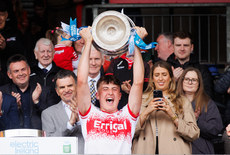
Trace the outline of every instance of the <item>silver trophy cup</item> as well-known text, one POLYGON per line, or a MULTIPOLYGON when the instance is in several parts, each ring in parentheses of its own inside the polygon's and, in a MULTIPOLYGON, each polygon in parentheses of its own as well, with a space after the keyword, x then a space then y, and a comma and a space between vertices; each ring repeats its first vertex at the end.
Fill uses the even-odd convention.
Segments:
POLYGON ((131 19, 127 16, 119 12, 115 11, 105 11, 97 16, 93 22, 92 26, 92 30, 93 44, 96 49, 101 52, 107 55, 111 56, 115 56, 120 55, 127 52, 128 48, 128 42, 130 35, 131 27, 134 27, 135 25, 131 19))

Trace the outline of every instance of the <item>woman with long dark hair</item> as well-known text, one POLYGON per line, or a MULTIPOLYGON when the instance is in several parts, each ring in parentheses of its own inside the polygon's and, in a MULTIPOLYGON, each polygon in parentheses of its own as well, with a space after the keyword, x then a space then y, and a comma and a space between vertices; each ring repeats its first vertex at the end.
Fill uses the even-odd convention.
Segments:
POLYGON ((214 154, 214 148, 212 143, 211 140, 217 136, 222 131, 223 127, 222 120, 220 114, 216 105, 214 101, 210 99, 210 98, 205 92, 203 86, 202 76, 199 70, 195 68, 190 67, 185 70, 184 71, 178 81, 178 83, 177 90, 179 95, 183 95, 186 96, 191 103, 195 114, 198 126, 200 129, 200 137, 196 140, 192 142, 192 153, 195 154, 214 154))

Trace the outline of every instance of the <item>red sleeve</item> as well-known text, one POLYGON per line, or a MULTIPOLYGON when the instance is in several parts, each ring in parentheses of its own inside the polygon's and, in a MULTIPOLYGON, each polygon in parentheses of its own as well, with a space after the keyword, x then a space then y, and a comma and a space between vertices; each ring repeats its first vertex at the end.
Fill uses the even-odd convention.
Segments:
POLYGON ((139 115, 139 113, 136 115, 132 112, 129 106, 129 103, 128 106, 127 104, 129 113, 133 118, 137 118, 139 115))
POLYGON ((111 63, 111 61, 105 59, 103 66, 104 72, 108 72, 107 71, 111 63))
POLYGON ((72 58, 71 56, 72 60, 77 60, 78 58, 78 56, 73 47, 69 47, 72 49, 70 49, 72 54, 72 58))
POLYGON ((84 117, 84 116, 88 115, 91 109, 91 103, 90 106, 86 113, 84 114, 83 114, 79 111, 80 116, 84 117))

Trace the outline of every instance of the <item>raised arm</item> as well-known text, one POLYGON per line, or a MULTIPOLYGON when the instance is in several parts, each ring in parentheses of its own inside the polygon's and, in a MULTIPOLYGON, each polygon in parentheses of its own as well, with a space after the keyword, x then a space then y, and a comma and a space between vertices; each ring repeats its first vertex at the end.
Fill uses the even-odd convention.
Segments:
POLYGON ((77 98, 78 108, 81 114, 85 114, 89 108, 91 103, 90 90, 88 84, 89 65, 89 58, 91 49, 92 41, 92 36, 90 31, 91 27, 89 27, 81 30, 80 33, 81 37, 84 39, 85 43, 84 49, 78 66, 77 79, 77 98))
MULTIPOLYGON (((129 104, 130 109, 132 112, 132 113, 136 115, 139 114, 141 104, 142 100, 142 96, 144 79, 144 66, 143 61, 139 48, 135 46, 134 56, 133 73, 133 84, 130 91, 128 104, 129 104)), ((147 37, 147 33, 145 29, 146 28, 142 28, 136 27, 136 31, 139 36, 143 39, 146 35, 147 37)))

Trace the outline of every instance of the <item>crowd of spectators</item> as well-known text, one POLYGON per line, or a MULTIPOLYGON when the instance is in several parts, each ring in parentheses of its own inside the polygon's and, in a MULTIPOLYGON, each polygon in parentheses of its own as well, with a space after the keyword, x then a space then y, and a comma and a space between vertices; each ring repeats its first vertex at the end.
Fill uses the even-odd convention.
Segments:
MULTIPOLYGON (((230 71, 228 67, 220 78, 214 80, 207 65, 201 64, 194 53, 194 41, 191 34, 187 32, 165 32, 158 35, 156 48, 157 54, 150 61, 144 62, 136 45, 134 55, 129 57, 125 54, 115 57, 106 56, 95 48, 92 43, 93 39, 90 32, 90 27, 83 29, 80 33, 82 38, 77 41, 61 41, 62 37, 68 39, 72 37, 59 28, 61 20, 68 22, 69 17, 63 8, 69 1, 55 1, 49 0, 45 5, 44 1, 34 1, 34 16, 29 18, 26 11, 22 8, 20 0, 11 1, 1 0, 0 5, 0 130, 27 128, 32 129, 44 130, 47 136, 77 136, 79 141, 79 153, 96 153, 100 154, 111 153, 160 154, 205 154, 224 153, 215 150, 215 140, 218 139, 220 143, 225 142, 225 153, 229 153, 230 119, 230 71), (223 114, 219 112, 216 99, 217 94, 223 96, 222 103, 226 108, 223 114), (62 9, 64 16, 56 19, 55 9, 62 9), (154 98, 153 94, 154 90, 162 91, 162 97, 154 98), (49 23, 46 18, 55 18, 59 24, 49 23), (50 13, 48 17, 44 15, 46 11, 50 13), (50 10, 46 10, 49 5, 50 10)), ((147 36, 147 31, 141 27, 135 27, 137 33, 142 39, 147 36)), ((68 12, 73 11, 71 6, 68 12)))

